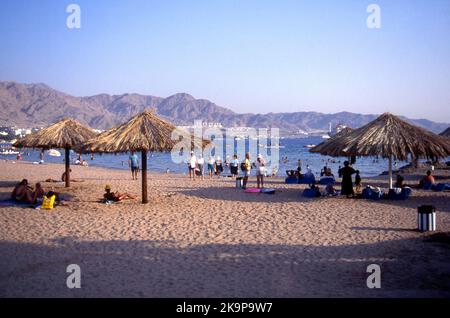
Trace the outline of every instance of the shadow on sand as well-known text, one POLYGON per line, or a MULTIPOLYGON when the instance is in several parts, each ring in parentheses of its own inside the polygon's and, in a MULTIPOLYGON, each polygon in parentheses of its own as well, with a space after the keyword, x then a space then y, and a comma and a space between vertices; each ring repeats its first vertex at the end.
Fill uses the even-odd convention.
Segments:
POLYGON ((186 247, 178 247, 171 241, 76 241, 68 236, 51 242, 52 246, 0 241, 0 297, 24 296, 29 297, 176 297, 303 297, 330 296, 375 297, 388 296, 421 297, 450 296, 450 245, 448 241, 426 239, 430 236, 419 235, 415 238, 369 244, 334 246, 223 244, 210 244, 186 247), (382 289, 370 289, 366 288, 367 266, 372 263, 380 264, 382 273, 382 289), (81 289, 67 289, 66 284, 68 264, 78 264, 81 268, 81 289))

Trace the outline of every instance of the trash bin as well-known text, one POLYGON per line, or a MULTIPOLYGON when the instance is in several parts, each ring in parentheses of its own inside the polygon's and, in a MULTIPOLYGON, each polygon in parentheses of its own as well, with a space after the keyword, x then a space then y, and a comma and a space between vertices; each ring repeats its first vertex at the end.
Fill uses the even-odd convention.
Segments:
POLYGON ((431 205, 423 205, 418 207, 418 230, 422 232, 429 231, 435 231, 436 229, 436 215, 435 211, 436 211, 435 207, 431 205))

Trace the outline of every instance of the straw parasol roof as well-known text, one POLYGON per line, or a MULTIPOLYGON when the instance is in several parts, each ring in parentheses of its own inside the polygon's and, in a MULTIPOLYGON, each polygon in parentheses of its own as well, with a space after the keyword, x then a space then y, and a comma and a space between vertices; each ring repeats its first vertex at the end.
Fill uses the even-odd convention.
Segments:
POLYGON ((83 152, 114 153, 133 151, 149 151, 162 152, 171 151, 179 141, 171 138, 173 133, 177 135, 190 140, 192 146, 202 148, 205 144, 205 140, 202 145, 201 140, 194 140, 191 134, 158 117, 150 111, 146 110, 131 119, 127 122, 117 127, 104 132, 94 138, 87 141, 76 148, 83 152))
POLYGON ((18 140, 14 145, 17 147, 50 149, 51 148, 64 148, 68 147, 71 148, 86 141, 91 138, 95 137, 96 133, 91 129, 83 125, 72 119, 65 118, 52 125, 37 132, 26 136, 18 140))
MULTIPOLYGON (((316 152, 320 153, 320 151, 312 151, 312 149, 319 149, 322 148, 326 144, 334 142, 332 141, 338 138, 348 134, 355 130, 354 129, 349 127, 346 127, 330 138, 323 142, 318 145, 310 150, 310 152, 316 152), (320 148, 318 148, 319 146, 320 148)), ((340 156, 346 156, 346 153, 342 152, 341 152, 340 156)))
POLYGON ((82 125, 76 121, 72 119, 65 118, 52 125, 37 132, 26 136, 15 142, 14 146, 21 148, 23 147, 28 148, 40 148, 44 149, 57 148, 65 148, 65 183, 66 187, 70 187, 70 149, 77 145, 82 143, 91 138, 95 137, 96 133, 91 129, 82 125))
POLYGON ((446 130, 440 133, 440 136, 449 137, 450 137, 450 128, 449 126, 446 130))
POLYGON ((366 125, 347 134, 338 136, 327 141, 310 150, 311 152, 320 153, 324 155, 335 156, 381 156, 387 158, 391 156, 400 160, 407 160, 409 155, 414 159, 421 157, 445 157, 450 155, 450 143, 442 137, 419 127, 413 125, 389 113, 385 113, 366 125))
POLYGON ((376 119, 362 127, 344 135, 329 140, 310 150, 312 152, 333 156, 381 156, 389 159, 389 169, 390 187, 392 187, 392 157, 401 160, 407 160, 409 155, 414 160, 420 157, 446 157, 450 155, 450 144, 447 139, 419 127, 413 125, 389 113, 384 113, 376 119))
POLYGON ((142 203, 148 203, 147 192, 147 151, 165 152, 173 150, 180 143, 184 144, 184 148, 194 147, 202 149, 207 143, 193 137, 190 133, 176 127, 172 124, 161 119, 151 112, 147 110, 132 118, 127 122, 115 128, 109 130, 88 141, 77 147, 80 151, 85 152, 115 153, 133 151, 141 151, 142 155, 142 203))
POLYGON ((350 127, 346 127, 330 138, 330 139, 336 137, 342 136, 347 134, 353 131, 354 131, 354 129, 350 127))

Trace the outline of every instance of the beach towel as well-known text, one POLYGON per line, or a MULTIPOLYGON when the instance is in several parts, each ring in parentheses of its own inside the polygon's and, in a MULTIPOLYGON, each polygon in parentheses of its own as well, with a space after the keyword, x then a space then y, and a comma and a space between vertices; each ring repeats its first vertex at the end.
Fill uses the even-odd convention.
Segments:
POLYGON ((303 177, 298 180, 298 184, 311 184, 315 183, 315 178, 313 178, 303 177))
POLYGON ((285 179, 285 184, 297 184, 298 182, 298 178, 294 177, 288 177, 286 178, 285 179))
POLYGON ((437 192, 441 192, 445 191, 450 190, 450 184, 444 183, 446 184, 442 183, 438 183, 440 184, 433 185, 431 188, 432 190, 437 192))
POLYGON ((248 188, 244 190, 246 193, 261 193, 261 189, 257 188, 248 188))
POLYGON ((261 193, 270 194, 275 194, 275 192, 276 190, 272 188, 263 188, 262 190, 261 188, 261 193))
POLYGON ((33 204, 25 202, 18 202, 12 199, 6 199, 8 200, 4 200, 0 201, 0 207, 17 207, 34 208, 41 205, 39 204, 33 204))
POLYGON ((408 187, 403 187, 405 188, 394 188, 389 190, 387 197, 387 199, 396 200, 405 200, 409 198, 409 197, 412 193, 412 189, 408 187))
POLYGON ((364 199, 379 200, 383 197, 384 193, 379 188, 375 188, 370 186, 368 186, 362 191, 362 195, 364 199))
POLYGON ((450 184, 446 183, 430 184, 432 183, 426 183, 423 185, 423 189, 426 190, 430 190, 438 192, 442 192, 445 191, 450 190, 450 184))
POLYGON ((321 177, 320 180, 320 184, 322 185, 335 184, 335 178, 330 176, 325 176, 327 177, 321 177))
POLYGON ((320 191, 316 190, 318 189, 312 189, 308 188, 304 190, 302 194, 305 197, 312 198, 319 197, 321 196, 320 191))

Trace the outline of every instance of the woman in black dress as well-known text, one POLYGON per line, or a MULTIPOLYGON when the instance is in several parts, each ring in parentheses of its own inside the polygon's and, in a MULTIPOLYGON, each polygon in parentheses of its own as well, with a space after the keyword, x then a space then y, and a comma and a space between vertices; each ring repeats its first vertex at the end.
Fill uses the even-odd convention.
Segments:
POLYGON ((356 173, 356 172, 350 165, 348 161, 344 161, 344 167, 339 171, 342 175, 342 184, 341 194, 343 195, 347 195, 347 197, 350 197, 354 195, 353 184, 352 179, 352 175, 356 173))

